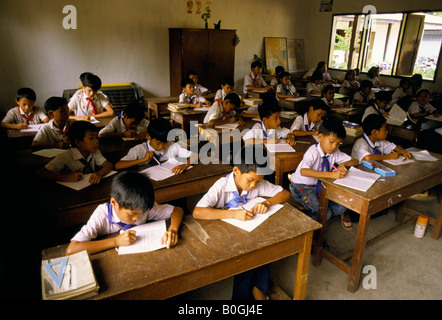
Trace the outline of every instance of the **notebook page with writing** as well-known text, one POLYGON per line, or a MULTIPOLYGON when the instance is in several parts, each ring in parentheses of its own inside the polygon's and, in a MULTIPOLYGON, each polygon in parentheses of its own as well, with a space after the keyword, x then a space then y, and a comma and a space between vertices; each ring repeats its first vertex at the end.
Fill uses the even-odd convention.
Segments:
POLYGON ((166 231, 166 224, 165 220, 160 220, 158 221, 152 222, 137 226, 130 229, 136 231, 137 238, 135 242, 128 246, 120 246, 118 249, 118 253, 121 255, 128 254, 141 253, 145 252, 154 251, 166 247, 166 245, 161 244, 161 239, 166 231))
MULTIPOLYGON (((90 176, 93 174, 91 173, 92 174, 87 174, 83 175, 83 179, 79 181, 75 182, 69 182, 57 181, 57 183, 78 191, 83 189, 91 185, 90 181, 89 183, 90 176)), ((117 173, 117 171, 112 171, 105 176, 101 179, 104 179, 113 175, 117 173)))
POLYGON ((294 148, 284 141, 281 142, 276 144, 265 144, 267 151, 272 153, 281 152, 296 152, 296 150, 294 148))
MULTIPOLYGON (((283 207, 282 203, 269 207, 267 212, 263 214, 256 214, 254 218, 250 220, 246 221, 242 221, 235 219, 221 219, 230 224, 240 228, 246 231, 250 232, 263 223, 267 219, 283 207)), ((242 205, 243 208, 250 211, 256 203, 265 202, 263 201, 267 200, 261 197, 256 198, 248 201, 246 204, 242 205)), ((241 210, 241 207, 236 207, 235 208, 231 208, 228 210, 241 210)))
MULTIPOLYGON (((141 171, 140 172, 148 175, 151 180, 157 181, 164 180, 174 175, 171 170, 175 167, 179 165, 184 164, 173 158, 172 158, 167 161, 161 164, 162 165, 158 165, 151 167, 150 167, 141 171)), ((186 169, 187 170, 191 168, 193 167, 191 166, 186 169)))
POLYGON ((348 171, 347 176, 341 179, 336 179, 334 182, 335 184, 355 189, 361 191, 366 192, 376 181, 381 175, 375 173, 371 173, 363 171, 352 166, 348 171))

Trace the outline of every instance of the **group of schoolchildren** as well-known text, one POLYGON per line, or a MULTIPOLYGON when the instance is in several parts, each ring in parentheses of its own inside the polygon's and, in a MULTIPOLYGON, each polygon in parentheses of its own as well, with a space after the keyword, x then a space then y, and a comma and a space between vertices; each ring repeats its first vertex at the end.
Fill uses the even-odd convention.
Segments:
MULTIPOLYGON (((217 219, 232 218, 240 220, 250 220, 257 214, 265 213, 270 206, 287 201, 291 196, 304 206, 309 216, 316 220, 319 211, 318 196, 320 185, 318 178, 324 177, 338 179, 346 176, 348 167, 357 165, 364 160, 394 159, 401 155, 408 159, 412 156, 402 148, 385 140, 387 135, 385 112, 386 101, 380 92, 375 98, 371 97, 371 86, 356 85, 354 70, 347 73, 342 89, 353 93, 358 102, 368 104, 363 124, 364 136, 355 142, 351 156, 340 151, 338 147, 347 135, 341 121, 327 115, 330 107, 336 104, 331 93, 323 93, 322 86, 311 86, 311 93, 318 92, 323 95, 323 99, 312 100, 306 113, 297 117, 289 129, 280 127, 280 117, 281 109, 276 99, 266 101, 254 110, 240 114, 234 111, 242 105, 242 98, 233 91, 234 84, 232 79, 224 79, 212 105, 203 95, 208 90, 199 84, 197 76, 193 71, 182 82, 183 91, 179 100, 194 107, 209 107, 204 122, 212 126, 227 123, 244 123, 244 117, 258 113, 260 119, 243 138, 245 144, 241 150, 241 163, 233 165, 232 172, 217 181, 196 205, 193 214, 195 219, 217 219), (263 143, 271 142, 276 143, 283 139, 292 146, 296 144, 296 136, 316 135, 319 142, 308 149, 296 171, 290 176, 290 192, 267 181, 262 170, 268 163, 262 164, 255 160, 246 162, 247 155, 266 154, 265 150, 259 151, 263 143), (268 197, 265 201, 257 204, 250 210, 243 209, 240 205, 259 196, 268 197)), ((2 123, 5 128, 22 129, 32 124, 45 123, 34 139, 32 146, 38 148, 71 148, 52 160, 37 172, 40 177, 62 181, 79 181, 86 174, 91 173, 89 182, 96 184, 113 169, 123 169, 147 162, 154 164, 173 158, 183 158, 188 160, 172 169, 175 174, 183 173, 198 156, 174 143, 167 140, 167 136, 172 127, 169 121, 162 118, 147 121, 144 116, 144 108, 132 103, 101 130, 89 121, 93 118, 110 117, 115 115, 108 98, 100 91, 101 81, 98 76, 84 72, 80 77, 83 88, 78 90, 70 100, 58 97, 49 98, 44 105, 46 112, 34 105, 37 95, 30 89, 20 89, 16 97, 17 107, 9 111, 2 123), (110 137, 133 137, 147 140, 134 147, 114 165, 104 158, 99 149, 99 140, 110 137)), ((93 253, 116 247, 129 245, 136 241, 136 233, 130 229, 149 220, 171 219, 171 225, 161 240, 169 248, 179 243, 178 233, 184 214, 181 208, 155 202, 154 190, 148 176, 124 170, 113 178, 110 202, 98 206, 88 221, 72 239, 66 251, 68 255, 83 250, 93 253), (97 236, 122 231, 117 236, 103 240, 94 240, 97 236)), ((234 277, 233 299, 266 299, 269 291, 269 264, 238 275, 234 277)), ((270 90, 276 86, 276 98, 297 97, 296 88, 290 84, 290 75, 281 68, 277 70, 278 82, 268 85, 261 76, 262 65, 258 62, 254 62, 244 81, 244 94, 253 89, 270 90)), ((421 88, 417 93, 417 106, 410 106, 413 116, 419 116, 432 110, 428 103, 429 91, 421 88)), ((351 229, 351 221, 344 207, 330 201, 327 218, 340 215, 342 226, 347 230, 351 229)), ((310 77, 315 84, 333 80, 326 75, 325 65, 320 64, 310 77)), ((405 93, 409 87, 401 81, 400 89, 405 93)))

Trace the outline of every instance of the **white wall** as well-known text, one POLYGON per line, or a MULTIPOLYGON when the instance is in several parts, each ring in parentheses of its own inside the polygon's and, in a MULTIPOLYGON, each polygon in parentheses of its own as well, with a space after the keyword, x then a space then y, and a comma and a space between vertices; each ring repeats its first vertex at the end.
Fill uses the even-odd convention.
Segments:
MULTIPOLYGON (((186 14, 186 0, 127 0, 123 1, 113 0, 1 0, 0 5, 0 74, 0 111, 5 111, 14 105, 14 98, 16 90, 21 87, 31 87, 37 92, 37 105, 43 105, 45 100, 51 96, 61 95, 64 89, 77 87, 79 83, 79 75, 85 71, 96 73, 104 83, 135 82, 145 90, 147 96, 166 96, 170 95, 169 80, 169 55, 168 28, 204 28, 204 21, 196 14, 186 14), (63 6, 70 4, 76 6, 78 30, 65 30, 61 24, 66 15, 62 13, 63 6)), ((276 37, 303 38, 306 17, 299 10, 305 11, 310 5, 309 1, 299 0, 212 0, 212 17, 209 21, 209 27, 213 29, 213 24, 222 19, 222 29, 236 29, 241 42, 236 48, 235 74, 236 90, 242 93, 243 77, 249 71, 254 52, 264 58, 263 37, 276 37)))

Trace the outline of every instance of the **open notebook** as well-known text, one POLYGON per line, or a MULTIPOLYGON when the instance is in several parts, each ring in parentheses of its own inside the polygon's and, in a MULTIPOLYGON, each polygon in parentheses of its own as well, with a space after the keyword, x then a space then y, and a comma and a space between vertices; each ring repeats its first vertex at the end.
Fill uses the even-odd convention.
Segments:
POLYGON ((381 175, 375 173, 371 173, 363 171, 354 167, 352 167, 348 170, 348 174, 344 178, 335 180, 334 182, 335 184, 355 189, 361 191, 366 192, 377 180, 381 175))
POLYGON ((128 246, 121 246, 118 248, 118 252, 120 255, 127 254, 140 253, 152 251, 167 247, 161 243, 161 239, 166 231, 166 224, 165 220, 160 220, 158 221, 152 222, 133 227, 128 230, 135 230, 137 238, 135 242, 128 246))
MULTIPOLYGON (((267 212, 263 214, 256 214, 254 218, 250 220, 246 221, 242 221, 235 219, 221 219, 224 221, 249 232, 253 230, 261 224, 272 215, 282 208, 283 204, 273 205, 273 206, 269 207, 267 212)), ((264 202, 266 199, 259 197, 248 201, 246 204, 242 205, 243 208, 247 210, 251 210, 256 203, 264 202)), ((228 210, 241 210, 241 207, 236 207, 235 208, 231 208, 228 210)))
MULTIPOLYGON (((150 167, 141 171, 140 172, 148 175, 150 179, 155 180, 153 181, 158 181, 166 179, 174 175, 171 170, 175 167, 179 165, 184 164, 173 158, 172 158, 165 162, 160 165, 155 165, 157 166, 150 167)), ((191 166, 186 169, 187 170, 191 168, 193 167, 191 166)))
MULTIPOLYGON (((83 174, 83 179, 79 181, 75 182, 69 182, 57 181, 57 183, 65 186, 78 191, 83 189, 91 185, 90 181, 89 183, 90 176, 93 174, 85 174, 84 176, 83 174)), ((117 173, 117 171, 112 171, 105 176, 101 179, 104 179, 113 175, 117 173)))

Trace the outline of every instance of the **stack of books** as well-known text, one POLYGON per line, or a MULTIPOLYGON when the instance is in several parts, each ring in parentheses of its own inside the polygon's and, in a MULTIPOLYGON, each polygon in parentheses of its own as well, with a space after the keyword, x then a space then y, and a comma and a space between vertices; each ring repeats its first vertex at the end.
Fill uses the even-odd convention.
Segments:
POLYGON ((94 274, 88 252, 85 250, 69 256, 45 260, 42 261, 41 271, 42 291, 42 296, 43 300, 80 300, 89 298, 98 294, 99 287, 94 274))
POLYGON ((186 104, 182 103, 169 103, 167 109, 170 111, 175 112, 187 109, 190 107, 186 104))
POLYGON ((259 106, 257 105, 262 104, 263 100, 258 98, 245 98, 247 99, 243 99, 245 105, 250 106, 259 106))
POLYGON ((347 121, 343 121, 343 124, 346 131, 346 133, 348 136, 352 136, 356 137, 361 135, 364 133, 362 127, 358 124, 347 121))

